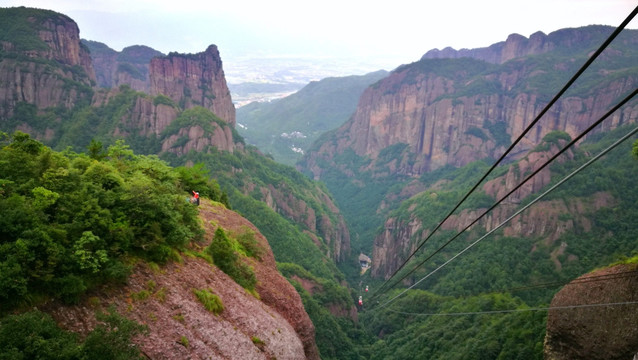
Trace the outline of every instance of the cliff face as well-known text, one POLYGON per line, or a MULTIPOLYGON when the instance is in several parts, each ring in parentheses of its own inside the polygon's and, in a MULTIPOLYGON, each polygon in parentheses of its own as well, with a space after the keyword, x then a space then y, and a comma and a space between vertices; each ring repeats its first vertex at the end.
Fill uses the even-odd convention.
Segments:
MULTIPOLYGON (((413 160, 407 161, 407 156, 398 160, 399 164, 392 173, 414 176, 449 164, 458 167, 480 159, 498 157, 518 134, 537 116, 546 104, 538 95, 526 93, 483 94, 453 98, 454 94, 463 91, 453 79, 432 73, 420 73, 415 76, 408 67, 396 71, 375 86, 367 89, 361 97, 357 110, 351 119, 336 132, 336 141, 323 143, 318 151, 307 154, 306 167, 319 179, 323 170, 318 164, 321 159, 331 159, 351 147, 358 155, 376 160, 382 150, 397 144, 407 144, 413 160)), ((562 130, 574 137, 605 113, 621 95, 633 90, 638 82, 638 78, 634 76, 613 81, 585 97, 567 97, 556 104, 553 111, 548 112, 532 131, 525 137, 515 150, 514 157, 525 154, 548 133, 555 130, 562 130)), ((519 86, 524 76, 524 70, 487 75, 483 80, 494 83, 498 88, 509 89, 519 86)), ((621 124, 638 121, 638 106, 634 104, 615 114, 603 124, 602 130, 610 130, 621 124)))
POLYGON ((568 284, 555 295, 549 307, 568 307, 549 311, 547 319, 547 327, 544 348, 544 358, 550 360, 585 359, 617 360, 635 358, 638 353, 638 314, 635 303, 605 306, 594 306, 598 304, 638 302, 638 281, 635 275, 636 269, 635 265, 620 265, 595 271, 582 276, 568 284), (579 305, 595 305, 590 307, 568 308, 579 305))
POLYGON ((178 155, 182 155, 187 153, 192 150, 199 152, 206 151, 208 146, 212 146, 220 150, 225 151, 233 152, 236 145, 233 140, 232 131, 229 126, 222 126, 212 122, 213 131, 210 135, 200 126, 196 126, 186 127, 179 129, 178 133, 170 135, 163 140, 162 145, 162 152, 172 152, 178 155))
POLYGON ((196 106, 201 106, 210 110, 220 118, 228 123, 231 127, 235 127, 235 109, 231 99, 230 92, 227 86, 218 49, 215 45, 211 45, 202 53, 185 55, 172 53, 165 57, 159 57, 151 60, 150 69, 150 91, 152 96, 161 94, 169 97, 183 108, 187 109, 196 106))
POLYGON ((265 250, 260 261, 249 257, 249 265, 254 269, 258 282, 256 289, 260 300, 248 293, 225 274, 202 259, 182 254, 183 263, 170 263, 156 272, 144 264, 138 265, 126 286, 118 289, 104 289, 95 293, 88 301, 76 306, 50 306, 48 310, 65 327, 83 334, 95 326, 94 311, 114 304, 119 313, 148 326, 149 333, 134 340, 141 348, 145 356, 152 359, 219 358, 267 359, 320 359, 314 339, 314 327, 304 309, 300 297, 293 287, 278 271, 267 241, 252 224, 237 214, 222 207, 204 201, 200 207, 200 214, 207 231, 206 239, 210 241, 217 226, 221 226, 225 231, 241 233, 247 228, 255 232, 260 247, 265 250), (193 293, 194 289, 207 289, 219 296, 224 306, 223 312, 217 316, 207 311, 193 293), (151 295, 143 299, 135 295, 148 291, 151 295), (182 336, 188 340, 188 347, 180 343, 182 336), (256 342, 254 338, 260 339, 263 344, 256 342))
POLYGON ((282 184, 277 187, 270 185, 261 188, 261 190, 265 203, 276 212, 292 220, 297 223, 304 225, 309 231, 319 249, 322 248, 321 242, 314 234, 321 236, 327 246, 328 252, 326 255, 337 262, 343 261, 350 253, 350 237, 348 229, 344 219, 339 210, 328 195, 318 188, 316 188, 316 196, 309 194, 315 203, 323 204, 329 210, 320 216, 317 216, 316 211, 305 201, 292 195, 289 191, 286 184, 282 184))
POLYGON ((91 96, 90 86, 95 82, 95 76, 88 50, 80 44, 78 26, 72 19, 57 13, 46 11, 32 12, 33 9, 19 8, 8 8, 1 11, 0 16, 16 22, 30 23, 29 30, 13 32, 9 28, 4 39, 15 39, 0 42, 0 85, 0 118, 12 116, 16 105, 23 102, 34 105, 38 108, 45 108, 56 106, 71 108, 80 101, 89 101, 91 96))
MULTIPOLYGON (((400 67, 387 77, 369 88, 362 95, 353 117, 334 133, 331 140, 320 142, 303 159, 302 168, 319 180, 327 167, 344 167, 333 159, 348 149, 354 150, 357 155, 371 159, 368 169, 374 169, 379 155, 384 149, 397 144, 407 144, 408 148, 390 170, 391 174, 414 176, 448 165, 462 166, 479 159, 498 157, 504 150, 542 110, 561 85, 562 81, 554 87, 547 84, 559 77, 576 70, 581 62, 568 57, 547 58, 551 65, 547 66, 531 57, 521 56, 546 52, 563 45, 584 61, 592 46, 609 27, 590 27, 577 30, 560 31, 548 36, 535 35, 529 40, 513 35, 505 43, 498 45, 498 57, 512 60, 502 65, 490 65, 484 61, 467 58, 449 59, 432 59, 428 57, 418 62, 400 67)), ((608 70, 603 63, 587 79, 592 85, 587 89, 575 89, 559 100, 523 140, 511 155, 514 160, 525 154, 550 131, 561 130, 574 136, 600 117, 624 95, 636 88, 638 79, 630 64, 635 55, 630 49, 638 44, 638 32, 630 31, 619 42, 619 48, 607 50, 600 60, 609 64, 612 58, 622 65, 608 70), (608 76, 613 73, 624 75, 608 76)), ((610 130, 621 124, 635 122, 638 118, 638 105, 633 104, 614 114, 603 124, 601 130, 610 130)))
MULTIPOLYGON (((541 245, 554 249, 551 255, 556 270, 560 270, 563 265, 558 259, 571 244, 564 242, 558 244, 557 240, 565 233, 579 229, 590 232, 592 225, 589 215, 602 208, 614 206, 617 202, 609 193, 599 192, 587 197, 541 201, 509 221, 502 229, 504 236, 535 238, 542 239, 541 245)), ((372 276, 388 278, 417 246, 415 245, 425 239, 431 231, 424 228, 423 222, 412 212, 408 219, 403 220, 393 217, 387 219, 382 233, 374 239, 372 276)), ((507 173, 485 183, 481 188, 485 193, 498 200, 529 175, 560 149, 554 145, 549 151, 531 153, 510 167, 507 173)), ((536 193, 551 182, 551 171, 546 167, 524 186, 515 192, 504 202, 487 215, 475 225, 489 231, 508 219, 518 208, 521 201, 531 194, 536 193)), ((452 216, 442 224, 441 230, 461 231, 475 219, 481 215, 486 209, 464 210, 452 216)), ((568 151, 565 158, 572 158, 572 154, 568 151)), ((567 261, 576 260, 572 256, 568 256, 567 261)), ((564 157, 556 161, 565 161, 564 157)), ((431 196, 437 196, 435 191, 431 196)))

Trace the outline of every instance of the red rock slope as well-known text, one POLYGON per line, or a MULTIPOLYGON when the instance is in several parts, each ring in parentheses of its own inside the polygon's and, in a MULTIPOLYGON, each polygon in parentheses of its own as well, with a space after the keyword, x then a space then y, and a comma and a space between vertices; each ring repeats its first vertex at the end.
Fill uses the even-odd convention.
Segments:
POLYGON ((217 268, 203 259, 182 254, 183 262, 169 264, 158 269, 154 269, 143 263, 137 264, 127 286, 115 289, 103 289, 78 306, 53 308, 50 312, 64 327, 83 333, 91 329, 95 323, 94 312, 114 304, 120 314, 149 326, 149 334, 135 339, 147 357, 155 359, 320 359, 314 339, 314 327, 303 307, 300 297, 289 282, 277 271, 274 257, 266 240, 248 220, 222 206, 204 200, 199 209, 206 232, 204 247, 209 244, 218 225, 228 232, 240 232, 248 227, 253 230, 260 246, 265 250, 260 261, 251 258, 247 260, 254 269, 258 282, 256 289, 261 300, 250 294, 217 268), (193 293, 193 289, 208 289, 220 298, 225 308, 223 312, 217 316, 206 310, 193 293), (185 347, 183 338, 189 342, 185 347))

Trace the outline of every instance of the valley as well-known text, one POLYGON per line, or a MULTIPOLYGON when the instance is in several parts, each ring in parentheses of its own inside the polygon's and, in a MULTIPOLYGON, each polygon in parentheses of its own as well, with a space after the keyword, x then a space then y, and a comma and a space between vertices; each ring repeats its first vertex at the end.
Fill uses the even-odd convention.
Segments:
POLYGON ((486 48, 430 50, 414 62, 381 71, 372 60, 359 64, 346 59, 272 58, 228 59, 214 43, 193 54, 161 53, 142 44, 114 51, 105 44, 79 38, 80 30, 72 18, 51 10, 0 7, 0 229, 0 353, 13 358, 48 358, 61 353, 69 359, 86 359, 97 353, 112 358, 211 358, 299 359, 580 359, 625 359, 638 353, 635 330, 638 210, 636 127, 638 120, 638 30, 623 30, 603 51, 601 45, 615 33, 612 26, 593 25, 525 36, 512 34, 486 48), (601 47, 600 56, 541 118, 562 85, 601 47), (613 149, 542 199, 536 198, 598 154, 613 149), (200 205, 189 200, 195 190, 202 196, 200 205), (362 272, 360 260, 368 257, 371 266, 362 272))

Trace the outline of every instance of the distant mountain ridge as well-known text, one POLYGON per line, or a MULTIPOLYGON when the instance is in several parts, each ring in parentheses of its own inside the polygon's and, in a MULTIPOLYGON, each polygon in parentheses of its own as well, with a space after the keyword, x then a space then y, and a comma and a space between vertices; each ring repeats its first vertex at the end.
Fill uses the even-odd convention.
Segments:
POLYGON ((511 34, 505 41, 496 43, 484 48, 464 49, 455 50, 449 46, 441 50, 437 49, 428 50, 420 59, 456 59, 466 57, 473 58, 495 64, 502 64, 513 59, 530 55, 538 55, 561 49, 586 49, 600 44, 610 33, 610 26, 593 25, 580 28, 569 28, 558 30, 547 35, 540 31, 533 34, 528 38, 518 34, 511 34))
POLYGON ((151 59, 155 57, 164 56, 164 54, 147 46, 138 45, 126 47, 120 53, 114 50, 102 43, 83 39, 81 43, 89 48, 95 71, 98 86, 106 88, 117 88, 122 84, 126 84, 135 90, 149 93, 150 89, 149 68, 151 59))

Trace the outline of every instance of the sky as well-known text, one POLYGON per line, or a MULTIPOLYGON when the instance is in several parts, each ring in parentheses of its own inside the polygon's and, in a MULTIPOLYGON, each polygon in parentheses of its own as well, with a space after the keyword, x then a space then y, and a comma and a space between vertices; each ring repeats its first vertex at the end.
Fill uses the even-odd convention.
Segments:
MULTIPOLYGON (((201 53, 211 44, 217 44, 225 65, 230 61, 244 57, 336 57, 376 63, 388 70, 400 65, 416 61, 429 49, 451 47, 455 49, 485 47, 506 39, 509 34, 516 33, 527 37, 538 31, 549 33, 558 29, 596 24, 618 26, 638 4, 636 0, 496 0, 327 0, 313 1, 291 0, 66 0, 0 0, 0 7, 26 6, 53 10, 68 15, 78 23, 81 38, 102 42, 116 50, 133 45, 147 45, 166 54, 173 51, 184 53, 201 53)), ((638 29, 638 20, 634 20, 628 28, 638 29)))

